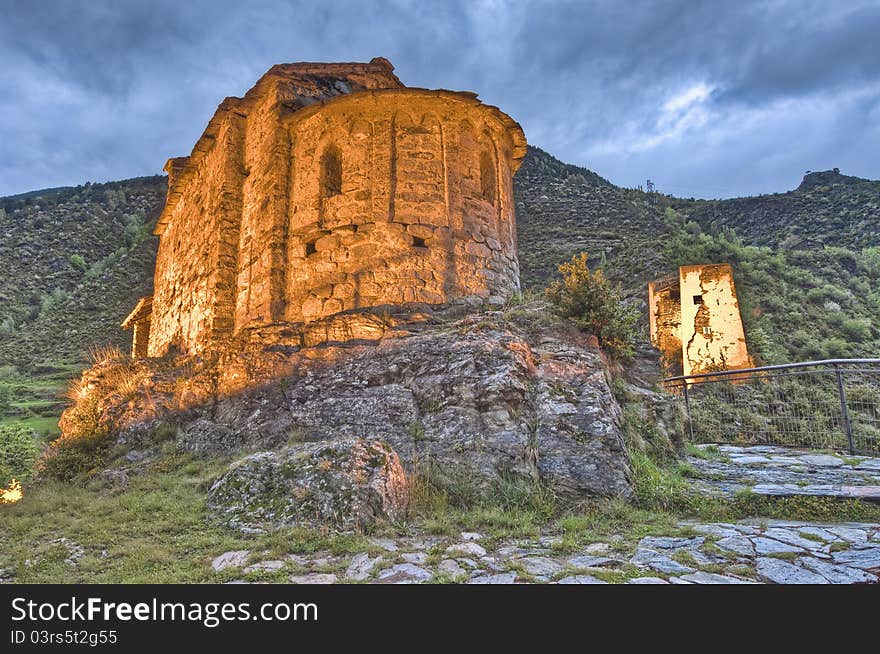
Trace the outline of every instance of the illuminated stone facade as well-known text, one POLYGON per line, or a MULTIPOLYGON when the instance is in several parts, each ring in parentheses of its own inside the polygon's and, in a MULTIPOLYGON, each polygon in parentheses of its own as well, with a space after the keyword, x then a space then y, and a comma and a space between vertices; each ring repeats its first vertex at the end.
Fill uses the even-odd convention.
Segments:
POLYGON ((196 353, 243 330, 283 323, 302 323, 362 308, 413 303, 436 305, 471 296, 499 304, 519 289, 512 178, 527 150, 521 127, 497 108, 482 104, 472 93, 406 88, 385 59, 375 59, 368 63, 330 64, 283 64, 272 67, 243 98, 224 99, 190 156, 168 160, 169 193, 155 232, 160 235, 147 351, 150 356, 162 355, 172 346, 183 352, 196 353))
POLYGON ((752 367, 752 361, 748 351, 731 266, 727 264, 681 266, 678 278, 657 281, 649 283, 649 320, 652 343, 662 352, 668 375, 687 375, 752 367))

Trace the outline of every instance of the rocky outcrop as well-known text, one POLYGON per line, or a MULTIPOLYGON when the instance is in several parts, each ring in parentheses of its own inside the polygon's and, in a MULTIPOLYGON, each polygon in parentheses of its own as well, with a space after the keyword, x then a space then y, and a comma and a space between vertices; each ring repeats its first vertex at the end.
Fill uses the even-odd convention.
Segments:
MULTIPOLYGON (((367 339, 309 347, 286 343, 283 337, 238 343, 215 361, 150 359, 127 365, 139 376, 126 395, 107 386, 116 376, 97 369, 86 373, 86 395, 97 394, 99 421, 139 460, 156 448, 156 433, 172 434, 187 450, 202 454, 228 453, 245 448, 272 451, 300 443, 325 447, 367 437, 389 445, 408 474, 430 474, 440 482, 469 483, 486 490, 504 476, 541 481, 562 497, 629 496, 628 462, 620 430, 621 410, 610 389, 608 367, 594 340, 553 319, 542 307, 518 308, 507 313, 492 310, 453 321, 449 316, 420 314, 421 322, 407 322, 388 317, 383 332, 367 339)), ((299 449, 255 455, 233 478, 255 469, 273 470, 299 449)))
POLYGON ((365 530, 379 520, 400 520, 405 514, 409 497, 409 486, 398 457, 388 445, 380 441, 359 439, 341 439, 296 445, 277 452, 263 452, 251 455, 233 465, 227 473, 214 483, 209 492, 209 508, 232 527, 245 530, 261 530, 268 526, 333 527, 344 530, 365 530))

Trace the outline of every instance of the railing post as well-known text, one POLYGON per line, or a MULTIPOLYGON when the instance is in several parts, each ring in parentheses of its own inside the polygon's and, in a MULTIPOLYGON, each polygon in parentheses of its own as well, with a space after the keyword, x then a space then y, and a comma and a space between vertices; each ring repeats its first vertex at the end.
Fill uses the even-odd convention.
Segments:
POLYGON ((688 387, 689 385, 687 379, 683 383, 683 393, 685 401, 690 438, 691 442, 695 442, 693 424, 690 404, 688 387))
POLYGON ((850 453, 855 454, 855 449, 851 423, 848 408, 845 389, 842 372, 838 365, 834 364, 834 368, 836 376, 839 397, 841 405, 842 419, 844 432, 847 437, 850 453))

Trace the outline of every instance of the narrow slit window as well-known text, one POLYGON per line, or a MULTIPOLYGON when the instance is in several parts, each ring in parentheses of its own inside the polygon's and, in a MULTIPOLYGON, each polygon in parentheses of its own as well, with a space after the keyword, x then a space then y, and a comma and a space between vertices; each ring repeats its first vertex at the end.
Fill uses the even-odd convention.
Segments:
POLYGON ((497 186, 497 181, 494 161, 489 151, 483 150, 480 156, 480 174, 481 194, 482 198, 494 206, 496 204, 497 186))
POLYGON ((320 167, 321 197, 325 199, 342 193, 342 158, 339 149, 335 146, 330 145, 326 148, 321 156, 320 167))

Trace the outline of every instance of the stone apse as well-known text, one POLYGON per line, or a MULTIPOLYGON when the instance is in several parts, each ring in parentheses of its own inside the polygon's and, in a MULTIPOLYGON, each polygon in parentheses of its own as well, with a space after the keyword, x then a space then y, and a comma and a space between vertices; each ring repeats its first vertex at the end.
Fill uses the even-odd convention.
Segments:
POLYGON ((695 374, 748 368, 753 366, 748 350, 735 287, 732 267, 728 264, 681 266, 678 277, 650 282, 648 286, 650 335, 653 343, 662 353, 667 372, 670 376, 695 374))
POLYGON ((169 176, 168 198, 154 230, 160 239, 150 311, 141 302, 123 325, 140 327, 140 343, 148 332, 146 355, 161 356, 172 347, 183 353, 197 353, 246 329, 279 323, 304 323, 360 308, 414 303, 440 305, 468 296, 499 304, 520 289, 512 179, 527 150, 522 128, 498 108, 482 104, 474 93, 405 88, 386 59, 377 58, 368 63, 324 64, 285 64, 273 66, 243 98, 224 99, 189 157, 170 159, 165 168, 169 176))

